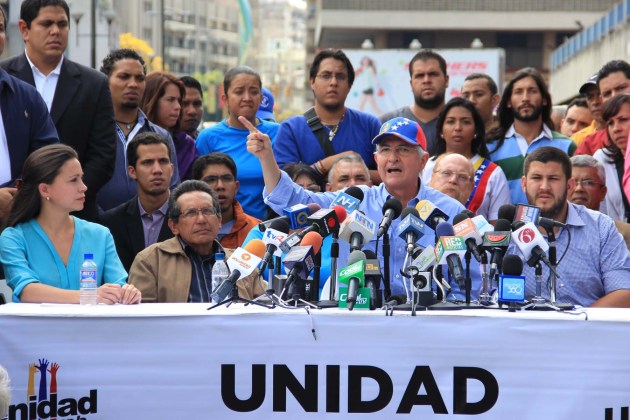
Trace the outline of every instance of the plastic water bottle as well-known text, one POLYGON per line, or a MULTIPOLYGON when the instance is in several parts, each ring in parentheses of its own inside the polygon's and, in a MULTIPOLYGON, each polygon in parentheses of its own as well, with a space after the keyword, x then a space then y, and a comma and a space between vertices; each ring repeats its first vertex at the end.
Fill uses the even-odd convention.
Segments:
POLYGON ((93 259, 93 254, 84 254, 84 261, 80 268, 80 305, 96 305, 98 292, 97 283, 97 273, 98 269, 97 265, 93 259))
MULTIPOLYGON (((229 276, 229 271, 225 261, 223 253, 216 253, 215 256, 215 262, 212 269, 212 288, 211 292, 214 292, 219 285, 229 276)), ((214 303, 219 303, 218 301, 214 303)))

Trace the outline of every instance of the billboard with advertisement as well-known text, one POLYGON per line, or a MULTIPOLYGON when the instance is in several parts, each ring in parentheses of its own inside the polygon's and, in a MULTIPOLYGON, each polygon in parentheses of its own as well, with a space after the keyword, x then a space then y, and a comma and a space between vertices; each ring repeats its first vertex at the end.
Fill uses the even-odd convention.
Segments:
MULTIPOLYGON (((409 82, 409 62, 416 52, 411 50, 396 49, 376 50, 355 49, 344 51, 351 61, 356 73, 355 81, 346 101, 346 106, 366 112, 377 116, 403 106, 411 105, 413 98, 409 82)), ((446 91, 446 101, 453 97, 462 95, 460 91, 465 77, 472 73, 486 73, 495 80, 501 93, 504 82, 505 66, 505 54, 503 49, 436 49, 435 51, 444 57, 447 63, 447 72, 450 78, 449 86, 446 91)))

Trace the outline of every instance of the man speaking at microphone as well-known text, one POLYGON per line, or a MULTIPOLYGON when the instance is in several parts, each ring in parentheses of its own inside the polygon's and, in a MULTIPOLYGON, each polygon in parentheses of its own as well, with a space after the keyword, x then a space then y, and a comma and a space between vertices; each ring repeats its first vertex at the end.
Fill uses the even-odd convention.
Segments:
MULTIPOLYGON (((567 201, 567 196, 575 187, 575 180, 571 178, 572 168, 569 156, 559 149, 549 146, 540 148, 526 156, 521 184, 529 204, 541 208, 541 216, 566 224, 566 228, 555 228, 558 264, 557 301, 588 307, 630 307, 630 256, 622 237, 609 217, 580 205, 576 205, 567 201), (571 242, 569 245, 569 236, 566 230, 570 231, 571 242), (566 255, 560 259, 566 250, 566 255)), ((524 264, 523 274, 526 278, 526 296, 530 297, 535 294, 534 268, 524 264)), ((513 253, 523 257, 513 241, 509 248, 508 254, 513 253)), ((543 264, 543 285, 549 277, 549 268, 543 264)), ((543 297, 549 298, 548 288, 543 287, 543 297)))
MULTIPOLYGON (((422 200, 429 201, 448 215, 451 219, 458 213, 464 210, 464 206, 451 198, 421 183, 419 175, 423 170, 429 156, 426 150, 426 140, 420 126, 415 122, 402 117, 398 117, 384 123, 378 135, 373 139, 376 149, 374 156, 382 183, 373 187, 359 186, 364 192, 364 199, 359 208, 368 218, 377 223, 383 218, 382 210, 386 201, 393 197, 399 200, 403 207, 414 207, 422 200)), ((292 182, 288 176, 281 172, 274 158, 269 138, 256 130, 253 126, 248 125, 250 132, 247 144, 248 151, 260 159, 265 183, 264 197, 266 203, 276 211, 297 203, 318 203, 324 208, 329 207, 337 193, 312 193, 304 190, 292 182)), ((405 291, 400 273, 406 253, 406 242, 392 234, 390 261, 392 277, 391 282, 391 294, 404 294, 405 291)), ((416 243, 424 247, 435 244, 434 230, 425 225, 423 235, 416 243)), ((349 252, 349 245, 342 242, 340 246, 339 267, 345 267, 349 252)), ((376 238, 371 238, 364 248, 374 251, 376 238)), ((473 279, 473 288, 477 293, 480 277, 477 273, 473 279)), ((389 232, 396 232, 400 219, 393 221, 389 232)), ((478 273, 476 263, 471 272, 478 273)), ((382 258, 382 249, 376 253, 382 258)))
MULTIPOLYGON (((227 253, 216 239, 221 223, 221 207, 217 196, 204 181, 190 180, 184 182, 172 191, 169 200, 168 224, 176 237, 152 245, 138 253, 130 269, 129 282, 145 293, 142 302, 210 302, 211 276, 215 253, 227 253)), ((251 299, 265 293, 266 284, 257 281, 258 270, 237 282, 240 297, 251 299)), ((228 250, 226 260, 232 252, 228 250)))

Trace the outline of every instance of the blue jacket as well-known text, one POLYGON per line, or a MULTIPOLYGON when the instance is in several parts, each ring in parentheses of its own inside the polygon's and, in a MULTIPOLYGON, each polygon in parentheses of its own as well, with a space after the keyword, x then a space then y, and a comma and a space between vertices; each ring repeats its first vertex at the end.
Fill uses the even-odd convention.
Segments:
POLYGON ((12 186, 21 175, 24 162, 31 152, 46 145, 59 142, 57 132, 51 119, 45 103, 34 87, 10 75, 4 70, 0 69, 0 110, 6 135, 11 165, 11 180, 0 187, 12 186))

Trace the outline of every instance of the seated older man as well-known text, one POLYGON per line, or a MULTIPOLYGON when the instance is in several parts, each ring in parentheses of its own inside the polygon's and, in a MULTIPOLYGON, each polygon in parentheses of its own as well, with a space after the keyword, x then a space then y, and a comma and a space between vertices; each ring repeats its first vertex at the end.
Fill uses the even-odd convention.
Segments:
POLYGON ((474 168, 470 160, 462 155, 455 153, 441 155, 436 161, 433 170, 429 186, 455 199, 464 205, 466 205, 474 186, 474 168))
MULTIPOLYGON (((176 237, 152 245, 139 253, 132 264, 129 276, 129 283, 135 285, 142 293, 142 302, 210 302, 212 282, 211 274, 216 254, 226 252, 216 239, 217 234, 221 226, 221 207, 216 193, 204 182, 196 180, 190 180, 184 182, 172 191, 169 200, 168 224, 176 237)), ((265 281, 258 281, 258 271, 237 282, 239 296, 248 299, 264 294, 266 287, 265 281)))

